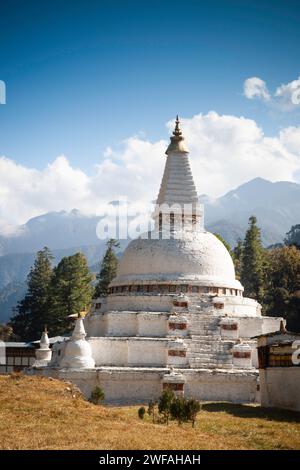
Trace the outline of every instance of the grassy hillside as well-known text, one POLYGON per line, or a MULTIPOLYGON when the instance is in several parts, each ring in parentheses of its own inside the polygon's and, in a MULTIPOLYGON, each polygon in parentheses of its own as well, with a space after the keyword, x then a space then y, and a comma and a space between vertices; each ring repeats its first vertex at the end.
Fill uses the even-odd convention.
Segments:
POLYGON ((180 427, 173 421, 170 425, 152 424, 148 416, 144 422, 137 418, 137 407, 105 407, 93 405, 85 400, 77 390, 68 383, 48 378, 17 376, 0 376, 0 449, 7 449, 300 449, 300 414, 285 411, 265 410, 255 406, 235 405, 223 403, 208 403, 203 405, 203 409, 199 415, 195 429, 189 424, 185 424, 180 427))

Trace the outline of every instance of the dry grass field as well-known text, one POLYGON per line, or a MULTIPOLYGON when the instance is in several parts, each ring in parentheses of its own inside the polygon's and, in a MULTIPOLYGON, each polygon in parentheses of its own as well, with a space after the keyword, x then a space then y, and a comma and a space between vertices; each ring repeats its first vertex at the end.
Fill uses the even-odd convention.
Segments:
POLYGON ((263 409, 257 406, 243 405, 235 405, 224 403, 205 403, 198 417, 195 429, 189 423, 179 426, 173 421, 168 426, 161 424, 153 424, 148 416, 142 422, 137 416, 138 407, 107 407, 94 405, 86 401, 70 384, 47 378, 14 375, 10 376, 0 376, 0 449, 158 449, 300 449, 300 414, 284 411, 263 409))

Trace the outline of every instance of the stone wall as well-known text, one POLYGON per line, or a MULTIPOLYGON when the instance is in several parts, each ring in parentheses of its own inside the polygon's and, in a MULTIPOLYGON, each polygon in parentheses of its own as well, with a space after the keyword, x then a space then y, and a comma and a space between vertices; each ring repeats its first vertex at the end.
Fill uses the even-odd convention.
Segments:
POLYGON ((300 367, 274 367, 259 370, 260 378, 261 400, 261 405, 265 407, 275 407, 288 409, 298 411, 300 411, 300 367))
MULTIPOLYGON (((100 386, 105 394, 105 402, 111 404, 135 404, 142 403, 147 404, 149 400, 158 398, 162 391, 164 374, 169 372, 169 369, 159 368, 112 368, 104 367, 99 369, 81 370, 62 370, 46 368, 28 370, 27 374, 44 375, 70 381, 78 386, 87 398, 90 398, 92 392, 96 386, 100 386)), ((181 369, 187 381, 184 386, 184 394, 188 397, 194 397, 200 400, 228 401, 235 403, 246 403, 256 401, 257 391, 257 372, 239 371, 231 372, 225 371, 191 370, 181 369)))
POLYGON ((238 318, 239 326, 238 331, 239 337, 246 338, 252 338, 256 336, 279 330, 280 326, 280 322, 282 318, 262 316, 263 317, 250 318, 252 317, 246 318, 238 318))
POLYGON ((137 311, 170 312, 172 296, 168 295, 155 295, 151 294, 145 295, 137 294, 135 295, 109 295, 107 299, 107 310, 130 311, 137 311))
POLYGON ((145 366, 145 367, 150 366, 154 367, 159 366, 165 366, 167 363, 167 351, 168 339, 143 338, 133 338, 103 337, 101 338, 89 338, 88 340, 92 349, 92 354, 96 364, 96 366, 145 366))
POLYGON ((159 312, 138 312, 140 313, 124 311, 125 312, 113 312, 101 313, 90 315, 85 319, 85 326, 87 334, 92 337, 99 336, 134 336, 157 337, 165 337, 167 333, 168 327, 167 321, 170 314, 159 312))
POLYGON ((257 372, 239 371, 234 372, 230 371, 200 370, 201 371, 185 372, 186 381, 185 388, 185 396, 195 397, 200 400, 209 401, 227 401, 235 403, 247 403, 256 401, 257 393, 257 372))

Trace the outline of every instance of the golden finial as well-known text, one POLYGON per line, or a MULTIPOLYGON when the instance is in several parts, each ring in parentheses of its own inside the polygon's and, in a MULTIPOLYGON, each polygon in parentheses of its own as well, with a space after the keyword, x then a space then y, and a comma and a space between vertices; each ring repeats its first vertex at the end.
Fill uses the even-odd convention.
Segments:
POLYGON ((84 318, 86 316, 87 312, 86 306, 85 308, 77 313, 68 315, 68 318, 84 318))
POLYGON ((173 132, 173 135, 176 136, 181 136, 182 134, 182 133, 179 126, 180 122, 179 119, 178 114, 177 114, 175 122, 175 128, 173 132))
POLYGON ((84 309, 80 311, 78 316, 80 317, 78 318, 84 318, 85 317, 87 312, 86 313, 86 308, 84 308, 84 309))
POLYGON ((188 153, 188 149, 184 141, 184 137, 182 136, 182 132, 180 128, 180 123, 179 119, 178 114, 177 114, 175 122, 175 128, 173 132, 173 134, 170 138, 171 141, 165 153, 168 155, 168 154, 173 153, 188 153))

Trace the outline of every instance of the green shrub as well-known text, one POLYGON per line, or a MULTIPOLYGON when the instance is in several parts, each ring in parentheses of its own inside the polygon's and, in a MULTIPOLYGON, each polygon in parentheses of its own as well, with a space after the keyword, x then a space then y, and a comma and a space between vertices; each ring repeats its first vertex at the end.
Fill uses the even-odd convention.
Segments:
POLYGON ((186 418, 186 401, 184 397, 175 397, 170 406, 170 413, 172 418, 178 421, 178 425, 181 425, 184 421, 188 420, 186 418))
POLYGON ((95 404, 99 404, 105 399, 105 395, 101 387, 97 386, 96 386, 92 392, 91 395, 90 401, 95 404))
POLYGON ((144 418, 144 416, 146 412, 145 407, 144 408, 143 406, 139 408, 138 411, 138 416, 142 421, 144 418))
MULTIPOLYGON (((180 425, 185 422, 191 422, 194 428, 197 416, 201 409, 201 403, 197 400, 193 398, 186 399, 182 396, 176 396, 172 390, 168 389, 163 391, 158 401, 149 400, 147 412, 150 417, 152 416, 153 423, 157 422, 169 423, 169 418, 177 420, 179 426, 180 425), (161 420, 157 416, 157 411, 161 417, 161 420)), ((138 411, 138 416, 142 419, 144 418, 145 408, 141 407, 138 411)))
POLYGON ((149 416, 153 416, 152 417, 153 424, 155 422, 156 412, 157 402, 152 400, 150 400, 148 404, 148 408, 147 412, 149 416))
POLYGON ((168 425, 169 421, 170 413, 170 409, 171 405, 175 398, 174 392, 169 389, 165 389, 159 399, 158 404, 158 411, 163 417, 164 420, 168 425))
POLYGON ((195 423, 198 412, 201 410, 201 405, 199 401, 193 398, 189 399, 185 399, 184 397, 176 397, 172 402, 170 408, 171 417, 177 420, 179 426, 184 422, 191 421, 194 428, 195 423))
POLYGON ((192 398, 186 401, 186 416, 187 420, 192 422, 192 428, 193 426, 194 428, 197 415, 201 410, 201 405, 199 401, 195 399, 192 398))

